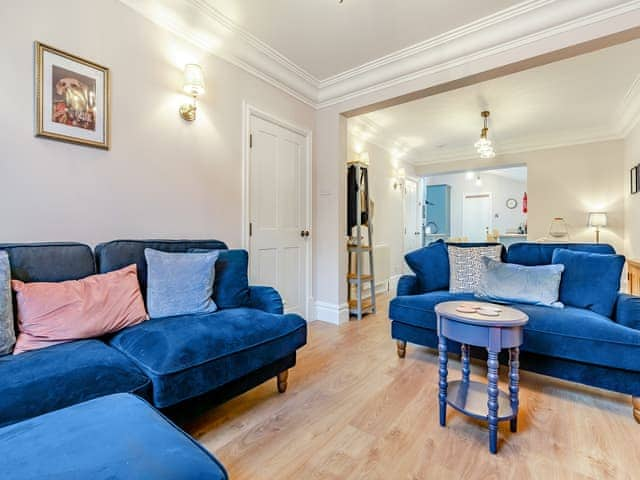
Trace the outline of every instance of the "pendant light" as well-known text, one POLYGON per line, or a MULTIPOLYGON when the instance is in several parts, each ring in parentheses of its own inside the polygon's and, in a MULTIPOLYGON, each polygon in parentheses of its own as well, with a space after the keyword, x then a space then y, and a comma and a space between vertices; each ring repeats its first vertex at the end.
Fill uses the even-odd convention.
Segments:
POLYGON ((481 158, 486 159, 495 157, 495 152, 493 148, 491 140, 488 139, 488 118, 491 112, 487 111, 484 111, 480 113, 484 121, 483 128, 482 127, 480 138, 474 145, 477 151, 481 158))

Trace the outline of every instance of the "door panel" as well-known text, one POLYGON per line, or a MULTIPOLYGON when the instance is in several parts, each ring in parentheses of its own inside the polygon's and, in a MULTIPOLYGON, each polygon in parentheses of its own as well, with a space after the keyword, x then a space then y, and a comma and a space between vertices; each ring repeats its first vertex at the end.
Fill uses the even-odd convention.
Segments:
POLYGON ((487 238, 487 232, 492 231, 492 200, 490 192, 482 194, 467 194, 464 196, 463 213, 463 235, 471 242, 486 242, 487 238))
POLYGON ((308 230, 306 180, 307 170, 306 140, 303 136, 253 115, 250 122, 253 139, 250 154, 250 188, 249 215, 251 224, 251 234, 249 242, 250 256, 250 279, 253 284, 272 286, 278 290, 283 298, 286 311, 306 315, 308 237, 300 234, 308 230))

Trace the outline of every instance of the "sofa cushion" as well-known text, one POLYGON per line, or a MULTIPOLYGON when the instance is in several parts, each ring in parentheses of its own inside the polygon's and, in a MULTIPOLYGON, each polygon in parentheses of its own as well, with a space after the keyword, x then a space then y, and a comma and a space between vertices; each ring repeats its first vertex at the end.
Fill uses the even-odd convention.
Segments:
POLYGON ((475 295, 482 300, 504 303, 514 303, 537 304, 553 307, 562 308, 562 303, 558 301, 561 278, 564 269, 564 265, 552 265, 526 266, 495 261, 487 257, 482 257, 485 268, 480 279, 475 295))
POLYGON ((170 253, 149 249, 145 249, 148 276, 147 281, 147 306, 151 317, 162 317, 178 315, 212 313, 218 309, 212 298, 215 270, 215 264, 218 257, 218 251, 212 251, 204 253, 170 253))
POLYGON ((16 294, 18 325, 19 333, 13 353, 17 354, 75 340, 98 337, 144 321, 148 318, 138 283, 135 264, 122 269, 104 274, 94 275, 78 280, 71 280, 63 282, 39 282, 25 283, 15 279, 12 283, 16 294))
POLYGON ((449 261, 446 244, 442 241, 437 241, 427 246, 411 252, 405 255, 405 260, 407 264, 416 275, 418 283, 418 291, 422 293, 446 289, 449 287, 449 261))
POLYGON ((423 294, 407 296, 399 296, 390 301, 389 314, 390 319, 415 326, 435 330, 437 327, 436 321, 435 306, 439 303, 448 301, 463 300, 472 300, 475 298, 473 293, 451 293, 445 290, 442 290, 423 294))
MULTIPOLYGON (((215 280, 213 290, 213 298, 218 308, 223 309, 243 307, 248 306, 249 300, 248 259, 248 251, 241 249, 231 249, 229 250, 220 250, 218 259, 215 266, 215 280)), ((212 250, 206 249, 195 248, 188 251, 195 253, 208 252, 212 250)))
POLYGON ((513 244, 507 249, 506 262, 528 266, 543 265, 551 264, 554 251, 559 248, 575 251, 609 254, 615 254, 613 247, 607 244, 589 244, 567 243, 541 243, 524 242, 513 244))
POLYGON ((0 244, 0 250, 5 250, 9 255, 12 279, 28 282, 55 282, 80 279, 96 273, 93 252, 89 246, 77 243, 38 243, 36 244, 0 244))
POLYGON ((95 251, 98 272, 103 273, 122 268, 133 263, 137 264, 138 272, 138 277, 142 292, 146 299, 147 281, 147 267, 144 252, 146 248, 168 252, 176 252, 187 253, 190 249, 199 248, 212 250, 227 249, 226 245, 222 242, 217 240, 117 240, 97 245, 95 251))
POLYGON ((590 310, 572 307, 561 309, 551 309, 546 307, 530 305, 513 305, 529 315, 529 321, 525 328, 523 350, 549 356, 633 371, 640 371, 640 363, 637 356, 640 351, 640 331, 626 327, 590 310))
POLYGON ((0 251, 0 355, 10 354, 16 339, 13 314, 13 308, 11 282, 11 274, 8 254, 4 251, 0 251))
POLYGON ((118 333, 110 341, 111 345, 123 352, 141 368, 153 381, 153 401, 156 406, 165 407, 204 393, 245 375, 265 365, 288 355, 306 343, 306 321, 296 314, 278 315, 247 308, 218 310, 213 314, 170 317, 153 319, 118 333))
POLYGON ((567 305, 582 308, 586 308, 607 317, 612 317, 620 286, 620 280, 625 261, 624 256, 620 255, 580 252, 563 249, 558 249, 554 252, 552 260, 554 264, 561 264, 565 266, 560 286, 560 301, 567 305))
POLYGON ((20 355, 0 357, 0 426, 12 423, 100 396, 121 392, 131 392, 143 395, 149 393, 150 380, 134 364, 118 351, 97 340, 84 340, 52 346, 48 348, 24 353, 20 355))
POLYGON ((449 291, 453 293, 471 293, 476 291, 480 279, 484 273, 486 267, 482 260, 483 257, 488 257, 497 261, 501 260, 502 245, 466 248, 450 245, 448 249, 450 269, 449 284, 449 291))
POLYGON ((130 480, 155 479, 201 479, 220 480, 228 478, 224 468, 211 454, 147 403, 134 395, 118 394, 99 398, 0 429, 0 451, 2 455, 2 479, 9 480, 63 479, 68 480, 80 479, 103 480, 126 479, 130 480))

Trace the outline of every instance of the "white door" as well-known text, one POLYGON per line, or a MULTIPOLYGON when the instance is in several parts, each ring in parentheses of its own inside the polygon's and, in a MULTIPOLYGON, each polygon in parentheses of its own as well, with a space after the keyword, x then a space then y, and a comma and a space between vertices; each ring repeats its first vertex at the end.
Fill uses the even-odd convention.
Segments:
POLYGON ((465 194, 463 204, 463 223, 462 228, 463 236, 467 238, 469 242, 486 242, 487 238, 487 233, 492 230, 492 199, 490 193, 482 193, 478 194, 465 194))
POLYGON ((419 194, 418 181, 407 178, 405 184, 403 200, 404 220, 404 251, 407 252, 415 250, 421 247, 421 225, 422 209, 419 194))
POLYGON ((249 240, 250 262, 250 279, 252 284, 272 286, 282 295, 286 311, 306 315, 307 293, 307 265, 309 234, 309 224, 307 202, 307 144, 304 136, 251 114, 250 120, 249 205, 250 235, 249 240))

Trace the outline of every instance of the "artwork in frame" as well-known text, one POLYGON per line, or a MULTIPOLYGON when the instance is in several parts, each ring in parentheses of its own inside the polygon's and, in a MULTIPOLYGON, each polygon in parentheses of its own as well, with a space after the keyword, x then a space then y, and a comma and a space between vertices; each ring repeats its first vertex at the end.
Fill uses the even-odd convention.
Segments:
POLYGON ((49 46, 35 42, 36 135, 49 138, 106 149, 110 147, 110 98, 109 69, 92 62, 49 46))
POLYGON ((630 190, 631 194, 635 194, 638 193, 639 166, 636 166, 631 168, 630 173, 630 190))

